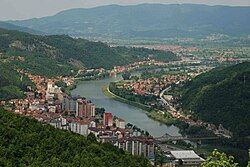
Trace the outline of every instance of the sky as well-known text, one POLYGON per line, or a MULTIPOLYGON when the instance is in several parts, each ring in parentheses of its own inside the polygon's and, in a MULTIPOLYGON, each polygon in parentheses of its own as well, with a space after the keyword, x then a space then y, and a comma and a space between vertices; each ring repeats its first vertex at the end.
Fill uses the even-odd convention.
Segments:
POLYGON ((179 3, 177 4, 186 3, 204 4, 211 5, 217 5, 240 6, 250 6, 250 0, 0 0, 0 20, 4 21, 5 20, 21 20, 33 18, 38 18, 53 15, 59 12, 67 9, 76 8, 88 8, 112 4, 126 5, 130 5, 144 3, 157 3, 174 4, 179 3))

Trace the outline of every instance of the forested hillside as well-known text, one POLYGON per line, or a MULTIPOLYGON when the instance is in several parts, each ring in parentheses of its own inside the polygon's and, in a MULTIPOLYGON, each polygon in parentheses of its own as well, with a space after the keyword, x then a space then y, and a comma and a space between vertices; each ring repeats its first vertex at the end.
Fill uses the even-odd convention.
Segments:
POLYGON ((186 84, 183 88, 183 93, 181 97, 182 107, 187 111, 191 110, 197 117, 202 119, 206 121, 214 123, 218 125, 221 124, 233 132, 235 136, 241 136, 241 137, 250 135, 250 95, 250 62, 243 63, 225 68, 217 68, 211 71, 201 75, 186 84))
POLYGON ((11 31, 3 29, 0 29, 0 53, 7 59, 6 62, 17 68, 24 69, 33 73, 47 76, 70 75, 81 68, 105 68, 109 69, 119 65, 124 65, 146 59, 150 56, 154 59, 164 61, 170 61, 178 59, 172 52, 168 52, 137 48, 115 47, 110 47, 106 44, 99 42, 93 42, 83 39, 75 39, 65 35, 41 36, 15 31, 11 31))
POLYGON ((0 62, 0 100, 3 100, 12 99, 25 97, 24 96, 23 92, 27 90, 27 86, 32 86, 33 84, 26 75, 22 76, 10 66, 0 62))
POLYGON ((147 167, 151 166, 145 158, 133 156, 109 144, 102 144, 88 140, 83 136, 66 131, 55 129, 51 126, 43 124, 29 118, 18 116, 4 111, 0 108, 0 166, 42 166, 40 167, 49 166, 66 166, 97 167, 147 167))

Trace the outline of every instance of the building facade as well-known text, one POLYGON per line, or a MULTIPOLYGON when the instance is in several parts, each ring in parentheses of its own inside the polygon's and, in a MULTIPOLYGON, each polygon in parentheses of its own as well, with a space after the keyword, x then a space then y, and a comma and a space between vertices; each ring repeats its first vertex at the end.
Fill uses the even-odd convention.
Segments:
POLYGON ((104 126, 113 126, 113 117, 112 113, 105 112, 103 116, 103 122, 104 126))

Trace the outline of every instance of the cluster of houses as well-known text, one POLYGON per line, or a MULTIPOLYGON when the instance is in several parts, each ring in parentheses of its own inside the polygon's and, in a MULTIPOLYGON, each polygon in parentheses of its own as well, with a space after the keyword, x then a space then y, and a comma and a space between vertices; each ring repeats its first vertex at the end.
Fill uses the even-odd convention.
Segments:
POLYGON ((116 75, 118 73, 122 73, 122 72, 134 70, 140 68, 142 66, 153 65, 158 66, 162 66, 168 64, 163 62, 162 62, 154 60, 155 59, 150 59, 149 57, 149 59, 142 61, 137 62, 124 66, 116 66, 110 71, 109 72, 111 76, 116 75))
POLYGON ((178 81, 183 81, 187 79, 188 77, 184 75, 163 75, 162 77, 158 78, 154 77, 146 79, 145 80, 141 79, 137 81, 133 82, 128 82, 124 83, 123 88, 131 90, 132 88, 133 92, 133 93, 141 95, 152 95, 159 96, 162 90, 174 83, 175 83, 178 81))
POLYGON ((141 133, 136 132, 136 130, 131 127, 127 127, 124 120, 120 118, 115 117, 112 113, 108 112, 101 112, 97 113, 95 105, 90 101, 83 97, 79 96, 69 96, 61 92, 59 88, 52 82, 47 82, 46 96, 47 106, 48 110, 46 112, 42 112, 34 117, 40 121, 44 121, 57 128, 71 131, 87 137, 91 132, 95 135, 98 141, 103 142, 109 142, 118 147, 129 152, 134 155, 143 155, 149 158, 154 158, 154 143, 153 138, 145 135, 141 135, 141 133))
MULTIPOLYGON (((78 96, 69 96, 62 92, 60 88, 55 84, 58 80, 58 78, 54 79, 49 79, 39 76, 27 74, 35 85, 37 89, 31 88, 26 94, 26 99, 14 99, 6 101, 1 101, 0 104, 4 106, 6 110, 22 115, 31 117, 41 122, 47 123, 58 129, 68 130, 87 137, 91 132, 95 135, 98 141, 103 142, 109 142, 118 147, 135 155, 142 155, 153 159, 154 155, 154 142, 151 136, 144 135, 132 126, 127 126, 124 120, 115 116, 109 112, 100 112, 93 103, 85 98, 78 96)), ((66 79, 68 85, 71 81, 66 79)))
POLYGON ((136 133, 132 128, 127 127, 124 120, 120 118, 115 117, 112 113, 108 112, 100 113, 96 113, 96 107, 92 102, 85 99, 79 96, 72 97, 70 96, 64 95, 61 101, 61 109, 57 112, 61 111, 62 113, 50 120, 49 123, 56 128, 67 130, 86 136, 87 136, 91 133, 95 135, 98 141, 103 142, 108 142, 120 148, 129 152, 134 155, 143 155, 149 158, 154 158, 154 141, 152 137, 150 137, 136 133))

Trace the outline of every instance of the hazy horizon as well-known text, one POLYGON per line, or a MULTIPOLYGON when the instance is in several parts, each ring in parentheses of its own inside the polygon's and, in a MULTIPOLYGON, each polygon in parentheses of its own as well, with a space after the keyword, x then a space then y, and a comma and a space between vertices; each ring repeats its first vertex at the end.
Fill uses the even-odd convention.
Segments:
POLYGON ((114 4, 121 5, 134 5, 146 3, 174 4, 197 4, 214 5, 237 6, 250 6, 250 0, 241 0, 237 1, 229 0, 209 0, 202 1, 194 0, 186 0, 188 1, 180 0, 172 0, 168 1, 164 0, 125 0, 127 1, 121 0, 43 0, 42 2, 37 0, 0 0, 0 21, 11 20, 22 20, 34 18, 39 18, 53 15, 61 11, 76 8, 89 8, 114 4))

